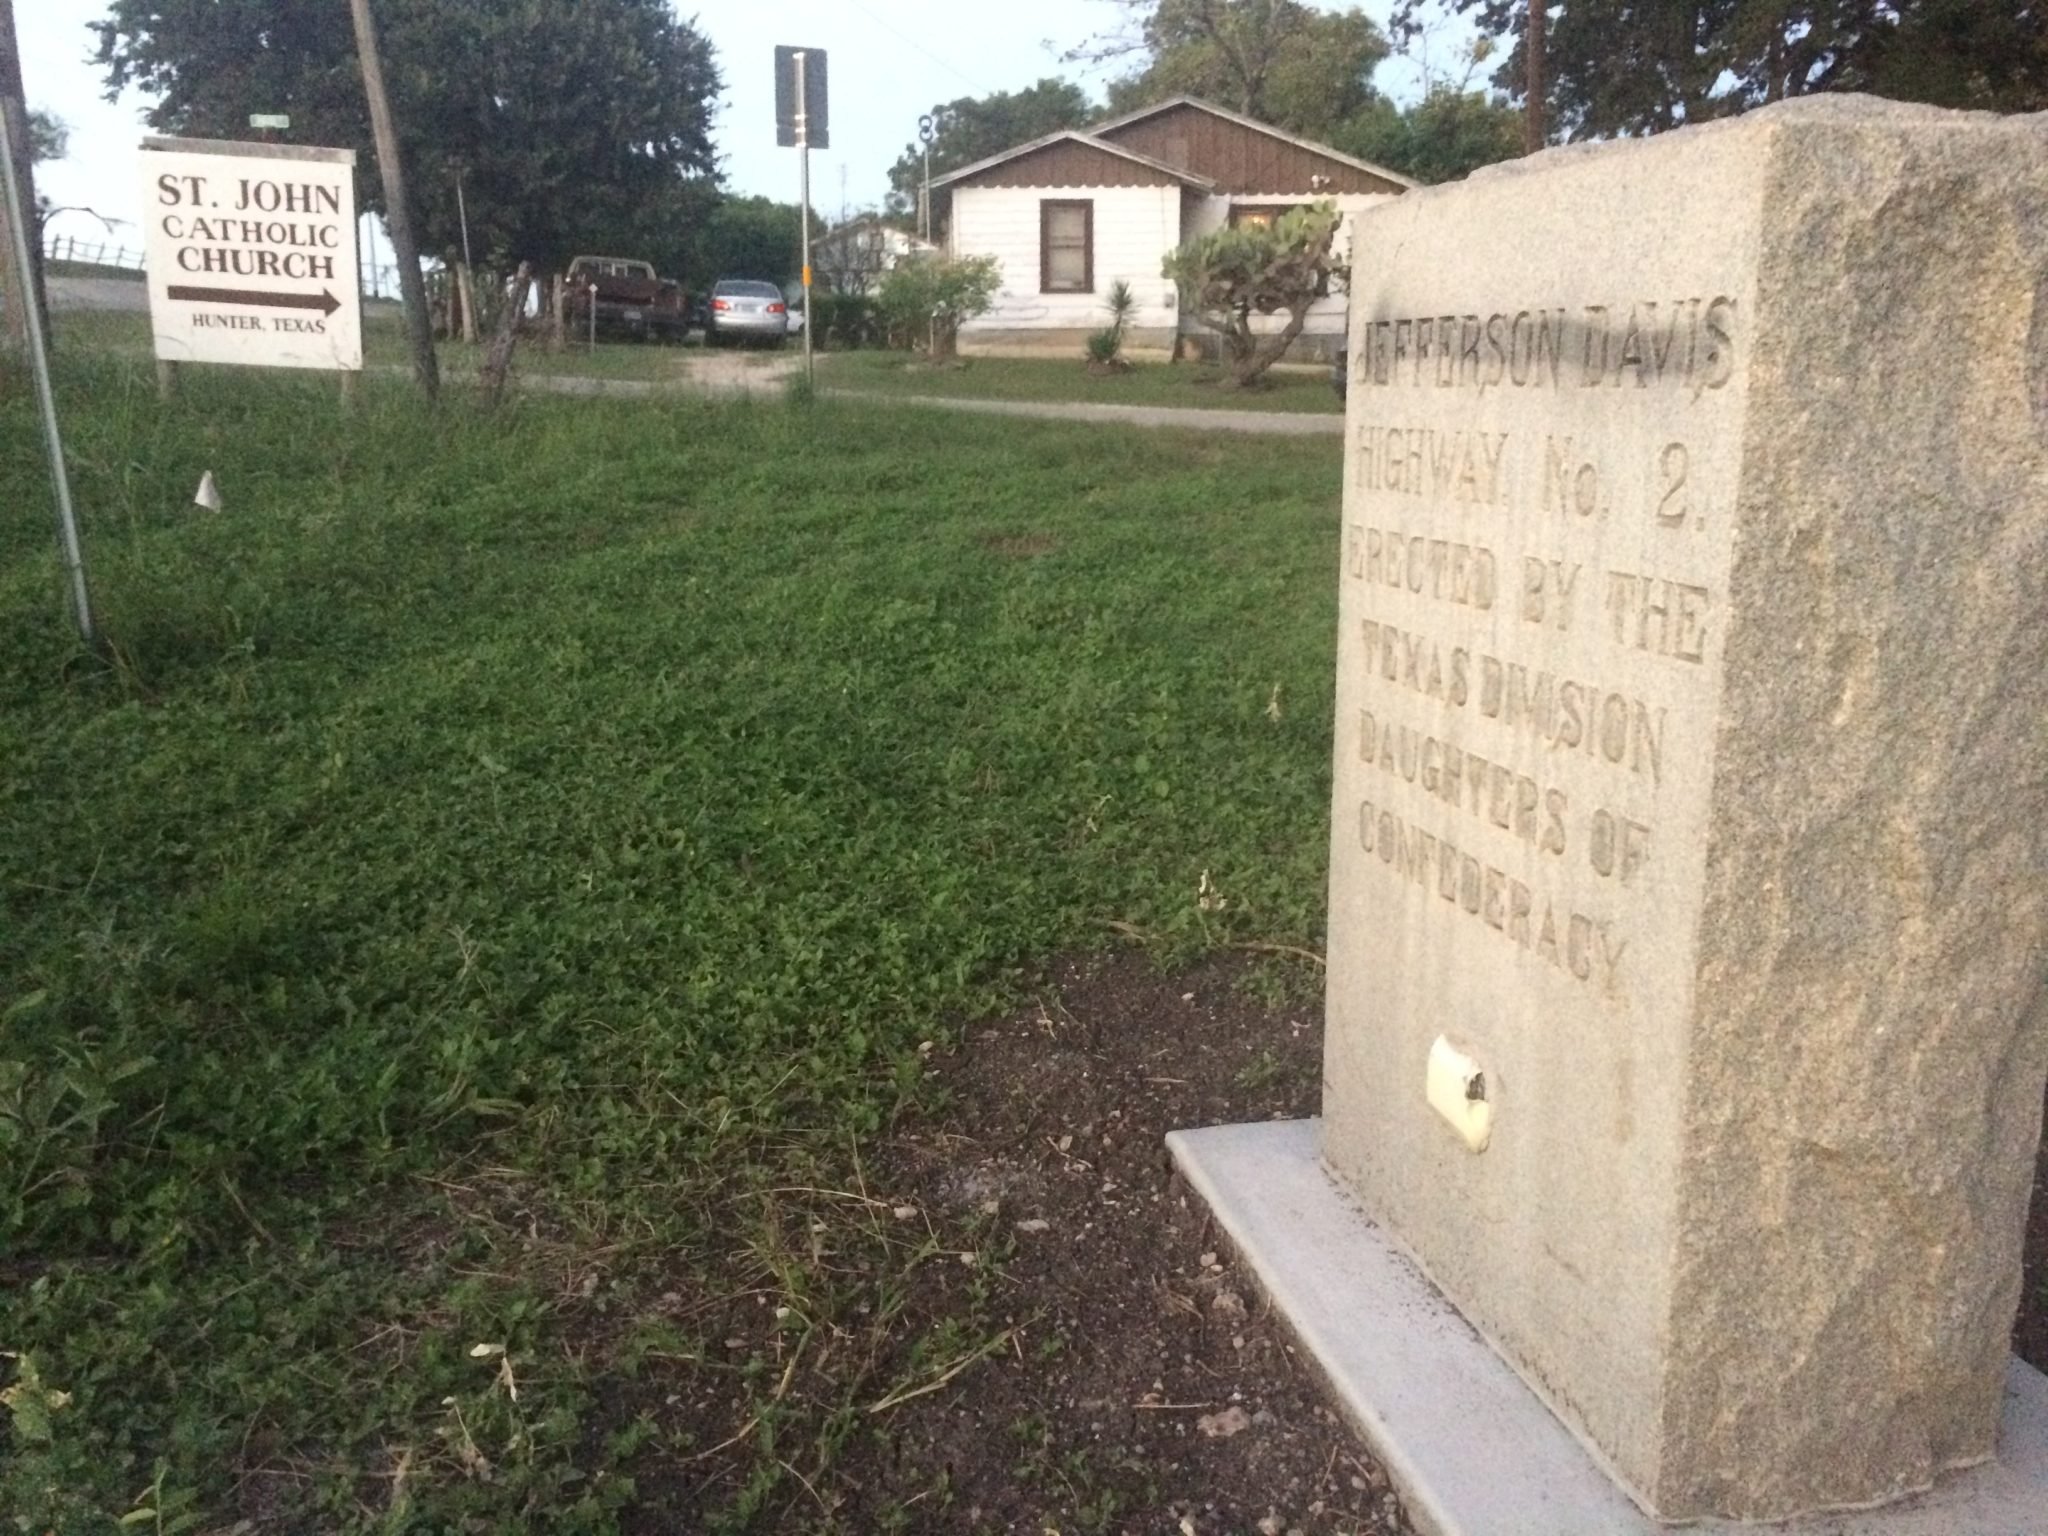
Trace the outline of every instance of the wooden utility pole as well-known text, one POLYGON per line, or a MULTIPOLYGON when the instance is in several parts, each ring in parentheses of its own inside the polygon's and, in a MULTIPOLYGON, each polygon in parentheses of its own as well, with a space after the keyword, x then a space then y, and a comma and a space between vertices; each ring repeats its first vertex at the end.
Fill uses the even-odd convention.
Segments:
POLYGON ((1546 146, 1545 53, 1547 22, 1547 0, 1527 0, 1527 20, 1524 42, 1526 67, 1524 151, 1528 154, 1538 153, 1546 146))
MULTIPOLYGON (((29 251, 29 270, 19 272, 15 241, 6 240, 7 257, 0 258, 0 274, 5 280, 5 326, 10 345, 22 349, 27 343, 26 305, 33 302, 40 317, 47 318, 33 172, 33 153, 13 10, 13 0, 0 0, 0 110, 6 113, 12 145, 15 175, 27 224, 22 244, 29 251)), ((9 233, 0 227, 0 237, 9 233)))
POLYGON ((411 222, 399 146, 387 94, 370 0, 350 0, 355 32, 385 196, 387 225, 397 261, 404 311, 412 346, 416 380, 430 400, 437 398, 439 379, 432 325, 418 251, 411 222))

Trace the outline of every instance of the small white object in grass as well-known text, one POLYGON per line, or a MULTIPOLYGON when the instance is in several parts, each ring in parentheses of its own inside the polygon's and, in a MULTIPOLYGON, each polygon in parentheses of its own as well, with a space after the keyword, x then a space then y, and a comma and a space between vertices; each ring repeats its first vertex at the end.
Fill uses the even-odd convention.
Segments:
POLYGON ((901 1205, 894 1208, 893 1213, 894 1217, 899 1220, 907 1220, 914 1219, 918 1214, 917 1208, 912 1205, 901 1205))
POLYGON ((469 1352, 472 1358, 489 1358, 504 1354, 505 1346, 501 1344, 479 1343, 473 1346, 469 1352))
POLYGON ((204 473, 194 498, 194 504, 207 510, 218 512, 222 510, 223 502, 213 472, 209 470, 204 473))
POLYGON ((1015 1224, 1015 1228, 1019 1233, 1033 1234, 1042 1233, 1048 1231, 1050 1227, 1050 1222, 1040 1218, 1034 1218, 1019 1221, 1015 1224))

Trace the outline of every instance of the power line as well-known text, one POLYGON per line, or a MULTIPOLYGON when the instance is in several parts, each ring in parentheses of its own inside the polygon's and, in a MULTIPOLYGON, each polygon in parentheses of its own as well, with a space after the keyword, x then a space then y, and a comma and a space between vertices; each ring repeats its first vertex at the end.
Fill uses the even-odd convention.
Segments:
POLYGON ((846 0, 847 4, 874 23, 932 61, 975 88, 981 94, 992 94, 991 88, 973 77, 953 63, 930 50, 916 38, 907 34, 869 9, 858 0, 846 0))

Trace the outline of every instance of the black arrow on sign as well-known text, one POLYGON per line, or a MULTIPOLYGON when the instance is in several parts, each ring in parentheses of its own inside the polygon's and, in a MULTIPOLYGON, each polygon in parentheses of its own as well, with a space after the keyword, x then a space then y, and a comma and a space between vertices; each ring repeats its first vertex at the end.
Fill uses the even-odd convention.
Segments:
POLYGON ((243 306, 317 310, 329 316, 341 307, 341 302, 325 289, 318 295, 172 285, 167 290, 169 298, 175 301, 230 304, 243 306))

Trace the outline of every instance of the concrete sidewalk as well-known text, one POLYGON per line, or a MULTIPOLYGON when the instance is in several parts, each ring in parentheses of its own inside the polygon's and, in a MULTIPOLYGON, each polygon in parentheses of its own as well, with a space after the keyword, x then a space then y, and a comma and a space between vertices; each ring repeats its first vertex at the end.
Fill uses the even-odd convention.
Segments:
POLYGON ((820 389, 820 397, 1006 416, 1119 424, 1149 428, 1171 428, 1291 436, 1342 436, 1345 418, 1340 414, 1328 414, 1115 405, 1086 402, 1027 402, 920 395, 898 395, 870 391, 820 389))
MULTIPOLYGON (((818 398, 888 406, 936 409, 997 416, 1089 422, 1140 427, 1307 437, 1338 437, 1343 432, 1343 415, 1115 405, 1085 402, 1025 402, 892 393, 822 387, 818 398)), ((516 381, 521 388, 562 395, 632 398, 679 394, 724 398, 740 395, 764 397, 780 393, 797 370, 782 366, 710 378, 664 381, 608 380, 569 375, 523 374, 516 381)))

